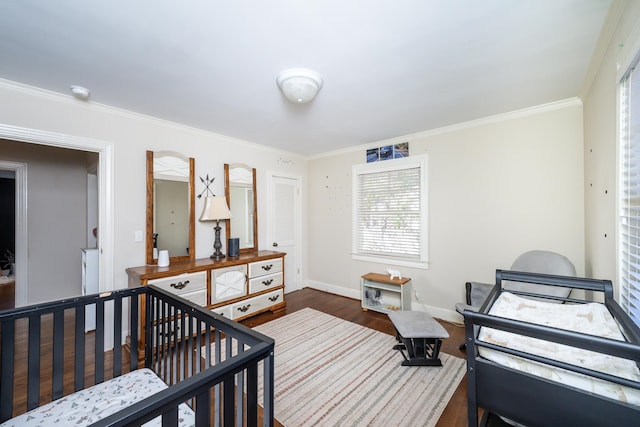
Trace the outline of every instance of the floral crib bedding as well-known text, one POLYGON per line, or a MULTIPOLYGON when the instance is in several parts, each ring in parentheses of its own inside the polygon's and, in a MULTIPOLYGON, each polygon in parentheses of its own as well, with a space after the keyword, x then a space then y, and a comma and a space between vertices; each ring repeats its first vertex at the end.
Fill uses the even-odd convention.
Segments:
MULTIPOLYGON (((34 409, 2 423, 0 427, 35 426, 47 426, 55 424, 78 427, 87 426, 114 413, 169 387, 149 368, 143 368, 76 392, 34 409)), ((178 407, 179 426, 184 427, 190 427, 195 426, 195 416, 193 410, 183 403, 178 407)), ((149 427, 162 426, 160 416, 143 425, 149 427)))

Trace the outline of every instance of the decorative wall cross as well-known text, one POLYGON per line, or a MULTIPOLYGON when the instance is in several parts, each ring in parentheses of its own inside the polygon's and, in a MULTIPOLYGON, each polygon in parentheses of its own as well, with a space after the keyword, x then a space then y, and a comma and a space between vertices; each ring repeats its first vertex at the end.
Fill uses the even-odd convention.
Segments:
POLYGON ((206 193, 206 196, 210 195, 214 197, 216 196, 210 188, 211 183, 212 184, 215 179, 215 177, 214 177, 210 179, 208 173, 205 178, 200 177, 201 182, 205 185, 205 189, 196 197, 199 199, 206 193))

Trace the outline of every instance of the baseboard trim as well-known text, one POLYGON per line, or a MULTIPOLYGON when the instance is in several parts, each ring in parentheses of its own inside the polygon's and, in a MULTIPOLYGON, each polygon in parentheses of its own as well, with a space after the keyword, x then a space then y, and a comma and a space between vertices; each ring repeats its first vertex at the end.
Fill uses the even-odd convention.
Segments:
MULTIPOLYGON (((427 305, 421 303, 417 301, 412 301, 411 306, 412 310, 419 311, 423 311, 436 318, 446 321, 458 324, 463 324, 463 317, 454 310, 450 310, 439 307, 427 305)), ((304 286, 314 289, 354 299, 361 300, 360 289, 356 290, 337 285, 319 281, 307 280, 304 286)))

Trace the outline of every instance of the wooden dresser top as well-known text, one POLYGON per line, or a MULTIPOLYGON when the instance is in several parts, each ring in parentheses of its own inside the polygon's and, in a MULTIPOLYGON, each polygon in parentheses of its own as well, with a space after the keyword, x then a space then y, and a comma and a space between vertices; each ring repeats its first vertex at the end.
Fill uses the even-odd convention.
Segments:
POLYGON ((156 265, 147 265, 127 268, 126 271, 129 276, 142 280, 148 280, 171 276, 175 275, 231 266, 276 258, 283 258, 286 254, 282 252, 271 251, 267 250, 262 250, 254 252, 241 254, 237 257, 225 257, 218 260, 207 258, 198 259, 191 261, 175 262, 166 267, 159 267, 156 265))

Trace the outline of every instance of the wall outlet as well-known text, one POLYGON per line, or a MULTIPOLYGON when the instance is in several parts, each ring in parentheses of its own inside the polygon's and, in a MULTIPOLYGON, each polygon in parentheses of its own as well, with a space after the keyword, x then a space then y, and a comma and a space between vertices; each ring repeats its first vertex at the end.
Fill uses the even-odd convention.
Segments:
POLYGON ((134 241, 137 242, 142 242, 143 238, 143 232, 140 230, 136 230, 134 233, 134 241))

